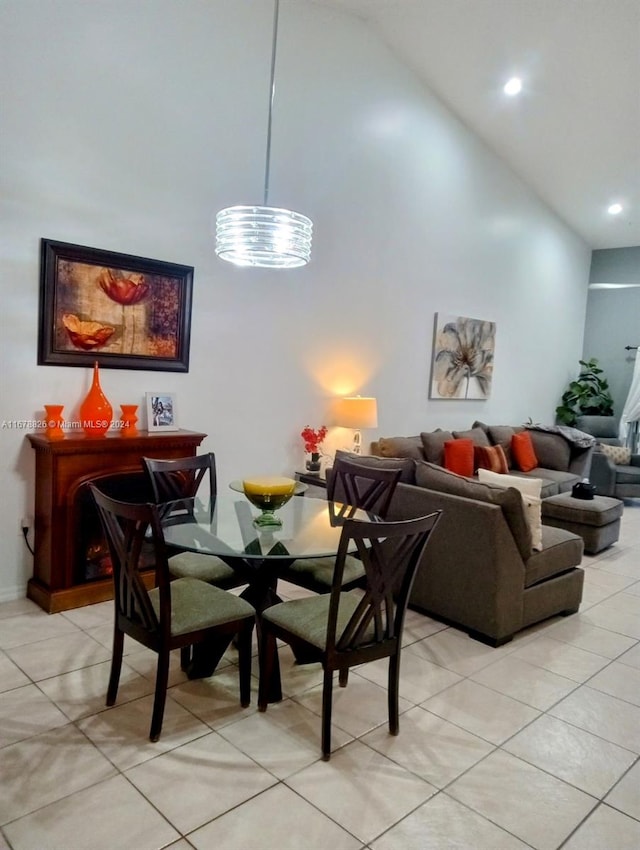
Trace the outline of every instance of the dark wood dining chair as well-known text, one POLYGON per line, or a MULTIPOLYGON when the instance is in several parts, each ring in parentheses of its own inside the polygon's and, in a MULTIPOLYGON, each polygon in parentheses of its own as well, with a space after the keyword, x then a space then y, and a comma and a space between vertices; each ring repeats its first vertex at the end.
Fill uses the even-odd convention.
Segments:
MULTIPOLYGON (((171 504, 177 522, 193 510, 193 501, 202 487, 208 489, 211 508, 217 493, 217 480, 215 454, 210 452, 199 455, 173 459, 141 458, 142 464, 152 490, 155 502, 159 505, 171 504)), ((246 584, 246 580, 231 566, 218 556, 182 550, 172 545, 168 550, 169 556, 169 569, 172 576, 197 578, 223 589, 230 589, 246 584)), ((188 669, 192 655, 190 647, 185 646, 181 654, 181 665, 184 670, 188 669)), ((169 519, 166 508, 161 511, 165 522, 169 519)))
POLYGON ((260 662, 259 711, 266 711, 269 682, 277 651, 276 639, 286 642, 308 662, 321 662, 324 670, 322 704, 322 757, 328 761, 331 751, 332 694, 334 671, 338 670, 343 684, 347 682, 346 672, 352 666, 388 657, 388 718, 390 734, 397 735, 399 730, 399 676, 403 626, 407 604, 417 569, 421 565, 430 534, 439 520, 440 511, 424 517, 401 521, 373 521, 346 519, 343 527, 330 594, 318 595, 282 602, 263 611, 260 662), (366 575, 364 591, 344 591, 342 582, 347 553, 352 544, 356 545, 366 575))
POLYGON ((151 741, 157 741, 161 733, 167 692, 170 654, 172 650, 198 644, 206 645, 221 636, 238 634, 240 694, 241 706, 250 704, 251 640, 256 611, 249 603, 235 595, 195 578, 187 577, 171 580, 160 516, 157 505, 120 502, 106 495, 91 483, 90 489, 97 507, 112 561, 115 611, 112 662, 106 704, 111 707, 116 701, 122 662, 124 637, 128 635, 158 654, 153 711, 149 736, 151 741), (142 551, 148 552, 151 543, 156 586, 148 590, 141 574, 142 551))
MULTIPOLYGON (((389 506, 401 474, 401 470, 377 468, 339 457, 327 478, 327 500, 345 503, 353 509, 358 508, 368 511, 383 519, 387 516, 389 506)), ((280 578, 318 593, 328 593, 332 588, 335 556, 317 558, 301 559, 296 561, 279 573, 280 578)), ((348 589, 361 583, 364 577, 364 569, 360 560, 353 556, 347 556, 344 567, 343 582, 343 589, 348 589)))
MULTIPOLYGON (((212 452, 199 455, 169 460, 144 457, 141 460, 151 486, 155 502, 159 505, 172 503, 172 508, 175 512, 192 510, 192 501, 202 486, 207 483, 212 505, 217 493, 217 481, 215 456, 212 452)), ((219 557, 195 552, 181 551, 175 547, 169 547, 169 570, 174 577, 195 577, 221 588, 230 589, 246 583, 236 571, 219 557)), ((163 511, 163 520, 167 519, 166 511, 163 511)))

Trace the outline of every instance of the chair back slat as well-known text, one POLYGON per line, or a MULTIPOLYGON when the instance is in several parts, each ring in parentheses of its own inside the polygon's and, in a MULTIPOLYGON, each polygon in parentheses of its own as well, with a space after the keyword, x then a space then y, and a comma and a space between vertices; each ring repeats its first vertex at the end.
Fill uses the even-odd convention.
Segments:
POLYGON ((328 619, 327 650, 329 654, 353 651, 395 640, 401 635, 405 612, 414 579, 430 535, 440 516, 440 512, 412 520, 375 522, 347 519, 343 527, 332 588, 328 619), (365 588, 361 599, 344 627, 337 633, 340 616, 339 609, 345 595, 342 591, 342 578, 347 552, 355 546, 365 569, 365 588))
POLYGON ((401 470, 372 467, 356 461, 338 458, 335 463, 327 482, 327 498, 331 501, 338 501, 370 512, 382 518, 386 517, 390 503, 401 474, 401 470))
POLYGON ((157 509, 153 504, 136 504, 119 502, 105 495, 95 485, 89 484, 90 488, 97 507, 112 561, 115 603, 117 614, 151 634, 158 633, 161 629, 169 626, 170 610, 170 587, 166 552, 157 509), (156 614, 141 575, 143 551, 147 551, 153 547, 156 576, 160 592, 160 619, 156 614))
POLYGON ((182 498, 194 498, 207 474, 210 491, 210 496, 215 497, 217 490, 217 482, 215 456, 212 452, 205 454, 169 460, 143 457, 142 463, 150 481, 156 503, 173 502, 182 498))

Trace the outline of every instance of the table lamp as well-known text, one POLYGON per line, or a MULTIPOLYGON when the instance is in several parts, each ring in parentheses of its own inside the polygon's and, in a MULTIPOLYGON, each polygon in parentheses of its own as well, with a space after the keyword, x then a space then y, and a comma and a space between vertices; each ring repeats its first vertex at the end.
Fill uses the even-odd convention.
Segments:
POLYGON ((361 428, 377 428, 377 398, 356 396, 358 397, 346 397, 338 400, 336 408, 336 425, 354 429, 354 434, 352 451, 356 454, 361 454, 361 428))

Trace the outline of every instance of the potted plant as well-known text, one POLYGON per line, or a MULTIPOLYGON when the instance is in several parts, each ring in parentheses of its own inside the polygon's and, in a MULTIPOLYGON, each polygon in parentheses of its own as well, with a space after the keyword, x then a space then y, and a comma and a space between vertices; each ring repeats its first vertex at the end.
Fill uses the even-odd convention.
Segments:
POLYGON ((562 402, 556 409, 556 418, 558 423, 570 426, 575 426, 577 417, 583 415, 594 415, 613 416, 613 400, 609 390, 608 381, 603 377, 604 372, 597 364, 597 358, 592 358, 588 360, 579 360, 581 369, 577 379, 571 382, 562 396, 562 402))
POLYGON ((319 473, 321 468, 320 457, 320 447, 327 433, 327 428, 323 425, 318 430, 314 429, 307 425, 301 432, 301 436, 304 440, 305 450, 311 457, 306 462, 306 470, 312 473, 319 473))

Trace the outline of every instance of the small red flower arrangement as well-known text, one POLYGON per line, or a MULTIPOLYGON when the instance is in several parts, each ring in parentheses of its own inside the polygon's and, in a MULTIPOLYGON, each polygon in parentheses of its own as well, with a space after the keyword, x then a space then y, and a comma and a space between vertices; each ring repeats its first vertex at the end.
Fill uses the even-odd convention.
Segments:
POLYGON ((327 427, 323 425, 319 429, 315 430, 309 426, 305 426, 301 433, 305 446, 305 451, 309 453, 319 453, 320 447, 327 434, 327 427))

